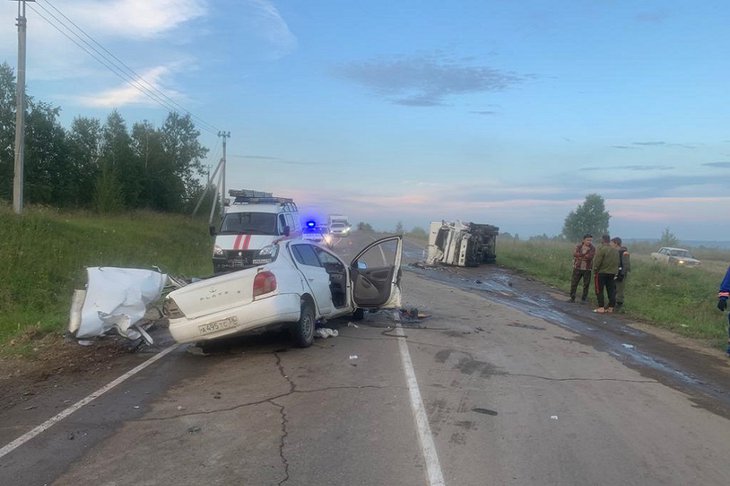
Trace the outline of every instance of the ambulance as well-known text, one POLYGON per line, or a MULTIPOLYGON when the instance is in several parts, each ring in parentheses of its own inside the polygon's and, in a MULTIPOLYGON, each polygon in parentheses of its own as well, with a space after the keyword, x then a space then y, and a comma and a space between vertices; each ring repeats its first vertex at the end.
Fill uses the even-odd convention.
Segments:
POLYGON ((301 237, 302 233, 297 205, 290 198, 274 197, 272 193, 248 190, 230 190, 229 195, 233 198, 231 204, 227 206, 219 228, 210 227, 210 234, 215 237, 212 260, 214 273, 217 274, 245 268, 269 262, 260 260, 259 250, 270 245, 278 240, 301 237))

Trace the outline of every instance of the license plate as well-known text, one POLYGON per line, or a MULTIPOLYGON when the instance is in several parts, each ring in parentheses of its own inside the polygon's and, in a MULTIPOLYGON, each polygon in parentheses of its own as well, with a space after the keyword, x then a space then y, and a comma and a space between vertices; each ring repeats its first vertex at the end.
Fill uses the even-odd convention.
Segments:
POLYGON ((237 321, 237 317, 233 316, 227 318, 198 326, 201 335, 212 333, 219 331, 236 327, 237 321))

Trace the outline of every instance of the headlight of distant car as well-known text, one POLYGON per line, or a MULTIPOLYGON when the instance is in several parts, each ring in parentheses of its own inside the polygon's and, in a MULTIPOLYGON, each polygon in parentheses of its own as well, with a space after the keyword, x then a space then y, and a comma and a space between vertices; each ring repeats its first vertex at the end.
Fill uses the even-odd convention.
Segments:
POLYGON ((219 245, 214 245, 213 254, 215 256, 222 256, 224 255, 224 251, 223 250, 219 245))
POLYGON ((681 259, 680 259, 676 262, 681 265, 685 264, 685 261, 681 259))

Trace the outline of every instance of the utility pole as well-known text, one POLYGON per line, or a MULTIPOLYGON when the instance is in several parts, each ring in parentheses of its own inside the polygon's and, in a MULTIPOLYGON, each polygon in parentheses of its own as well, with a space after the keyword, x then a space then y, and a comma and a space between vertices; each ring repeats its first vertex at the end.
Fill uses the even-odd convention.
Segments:
POLYGON ((222 137, 222 142, 223 154, 222 163, 221 184, 220 188, 221 192, 221 212, 224 213, 225 211, 225 205, 226 195, 225 191, 226 187, 225 181, 226 167, 226 139, 231 137, 230 131, 227 132, 223 131, 219 131, 217 136, 222 137))
POLYGON ((13 206, 15 214, 22 214, 23 210, 24 164, 25 114, 25 93, 26 49, 26 26, 27 22, 25 17, 26 5, 26 1, 36 1, 34 0, 13 0, 18 2, 18 15, 17 19, 18 35, 18 58, 16 88, 16 118, 14 179, 13 206))

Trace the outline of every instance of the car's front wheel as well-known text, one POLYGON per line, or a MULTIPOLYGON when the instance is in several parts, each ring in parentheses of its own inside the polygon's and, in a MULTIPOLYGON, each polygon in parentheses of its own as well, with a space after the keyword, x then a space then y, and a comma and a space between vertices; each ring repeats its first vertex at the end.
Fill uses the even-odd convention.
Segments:
POLYGON ((296 324, 293 331, 296 345, 303 348, 311 346, 314 340, 315 320, 314 306, 309 302, 303 301, 301 305, 301 309, 299 321, 296 324))

